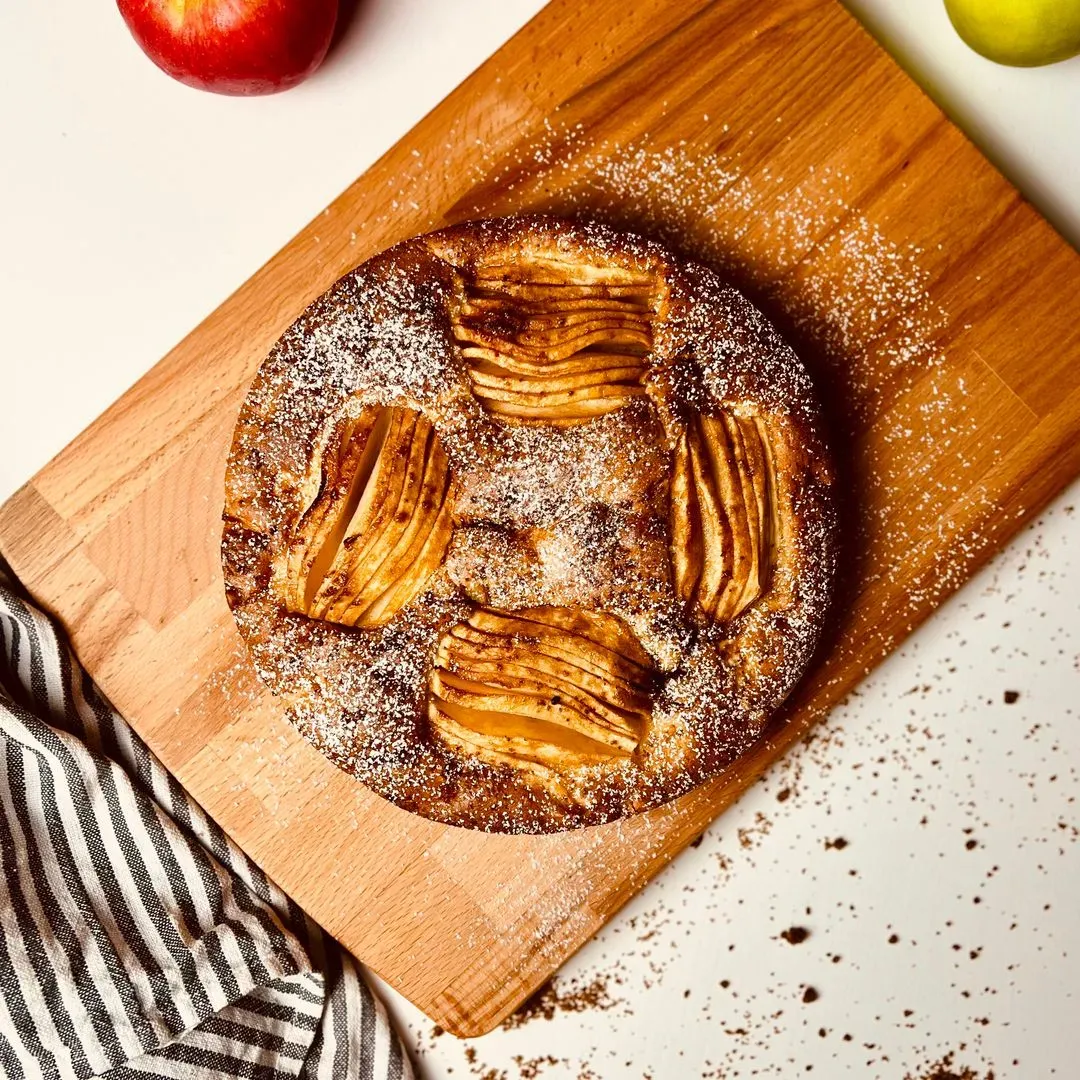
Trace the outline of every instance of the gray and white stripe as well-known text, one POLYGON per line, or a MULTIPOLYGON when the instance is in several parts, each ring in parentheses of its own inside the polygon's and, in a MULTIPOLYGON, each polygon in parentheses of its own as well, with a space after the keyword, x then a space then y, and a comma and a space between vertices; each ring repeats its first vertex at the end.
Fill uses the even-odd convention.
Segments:
POLYGON ((185 792, 98 691, 49 620, 19 593, 0 562, 0 1080, 84 1080, 89 1077, 280 1080, 411 1080, 413 1071, 386 1013, 355 963, 251 862, 185 792))

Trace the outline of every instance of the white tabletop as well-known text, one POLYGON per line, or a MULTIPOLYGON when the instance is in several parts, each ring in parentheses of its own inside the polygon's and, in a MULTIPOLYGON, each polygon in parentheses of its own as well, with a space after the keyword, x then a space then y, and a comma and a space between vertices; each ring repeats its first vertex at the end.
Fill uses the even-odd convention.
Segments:
MULTIPOLYGON (((431 1024, 393 994, 388 997, 428 1078, 668 1078, 817 1075, 924 1079, 948 1052, 958 1076, 1032 1079, 1076 1076, 1080 1047, 1075 957, 1079 954, 1080 634, 1080 488, 1076 487, 939 613, 834 716, 816 744, 781 765, 572 961, 555 983, 551 1013, 468 1044, 432 1032, 431 1024), (778 936, 792 926, 810 930, 800 945, 778 936)), ((3 448, 0 458, 0 500, 30 476, 540 7, 540 0, 363 0, 342 44, 317 78, 284 96, 241 101, 196 93, 161 76, 132 44, 110 2, 52 1, 0 4, 0 192, 3 448)), ((974 55, 952 34, 939 0, 852 0, 851 6, 1075 245, 1080 239, 1080 60, 1030 72, 999 68, 974 55)))

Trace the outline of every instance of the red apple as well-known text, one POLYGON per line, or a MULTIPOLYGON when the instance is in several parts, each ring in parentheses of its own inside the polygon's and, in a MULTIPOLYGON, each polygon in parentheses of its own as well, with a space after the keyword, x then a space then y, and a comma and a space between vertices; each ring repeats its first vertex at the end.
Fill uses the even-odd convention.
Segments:
POLYGON ((267 94, 290 88, 309 76, 321 63, 331 42, 338 11, 338 0, 117 0, 119 10, 143 51, 165 72, 187 85, 224 94, 243 95, 267 94))

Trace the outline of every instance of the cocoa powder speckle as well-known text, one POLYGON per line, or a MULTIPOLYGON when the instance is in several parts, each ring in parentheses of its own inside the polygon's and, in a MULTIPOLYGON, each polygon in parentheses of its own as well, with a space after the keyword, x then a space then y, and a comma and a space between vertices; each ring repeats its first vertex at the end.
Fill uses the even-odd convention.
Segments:
POLYGON ((609 1010, 619 1003, 611 996, 607 980, 599 976, 586 983, 579 985, 572 984, 564 985, 556 976, 542 985, 514 1012, 503 1021, 501 1027, 506 1030, 512 1030, 537 1019, 551 1020, 559 1013, 579 1013, 589 1010, 609 1010))

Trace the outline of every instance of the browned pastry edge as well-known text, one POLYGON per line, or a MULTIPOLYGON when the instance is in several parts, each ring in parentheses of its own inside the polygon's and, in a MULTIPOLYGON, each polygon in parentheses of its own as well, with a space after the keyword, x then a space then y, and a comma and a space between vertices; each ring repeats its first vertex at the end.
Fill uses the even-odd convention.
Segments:
MULTIPOLYGON (((828 606, 837 557, 832 473, 808 377, 796 357, 756 309, 705 266, 678 261, 655 243, 593 223, 529 216, 467 223, 397 244, 346 275, 296 319, 259 368, 240 413, 228 461, 222 551, 227 597, 260 677, 283 699, 300 731, 331 759, 396 805, 438 821, 493 832, 546 832, 597 824, 656 807, 715 775, 752 746, 811 660, 828 606), (477 756, 455 740, 453 718, 442 729, 428 718, 427 689, 439 643, 486 598, 462 592, 463 575, 474 591, 511 588, 497 577, 501 559, 520 557, 521 538, 504 550, 496 533, 472 540, 472 524, 457 522, 446 569, 399 611, 383 602, 381 625, 337 625, 283 602, 280 582, 297 522, 312 500, 312 459, 323 452, 330 428, 356 404, 412 409, 432 420, 459 488, 492 473, 500 454, 537 452, 550 474, 562 454, 597 446, 629 509, 621 538, 640 528, 639 561, 655 570, 657 489, 670 504, 670 477, 679 475, 692 509, 663 516, 668 535, 692 518, 700 535, 717 526, 709 499, 741 482, 751 528, 723 544, 723 558, 700 551, 675 559, 659 600, 596 583, 603 609, 629 621, 661 671, 651 723, 606 737, 618 752, 595 755, 578 769, 501 764, 497 755, 477 756), (510 417, 493 411, 484 386, 517 401, 532 401, 533 352, 524 352, 523 373, 492 366, 502 335, 522 332, 503 315, 489 319, 481 301, 467 326, 468 284, 493 273, 514 297, 529 291, 506 277, 522 260, 568 260, 657 283, 647 299, 633 283, 606 291, 601 316, 629 327, 611 349, 627 356, 605 367, 598 392, 562 430, 529 407, 510 417), (747 479, 767 474, 784 523, 766 519, 761 494, 747 479), (640 346, 634 318, 619 314, 650 303, 651 347, 640 346), (612 447, 625 444, 646 480, 624 473, 612 447), (774 550, 770 567, 751 565, 767 530, 774 550), (470 365, 482 367, 480 394, 470 365)), ((600 324, 586 306, 542 341, 555 343, 540 360, 570 368, 558 337, 600 324)), ((484 525, 483 500, 506 494, 485 479, 453 496, 484 525)), ((590 541, 595 505, 584 501, 572 538, 590 541)), ((533 501, 556 498, 549 477, 533 501)), ((601 545, 613 526, 596 524, 601 545)))

